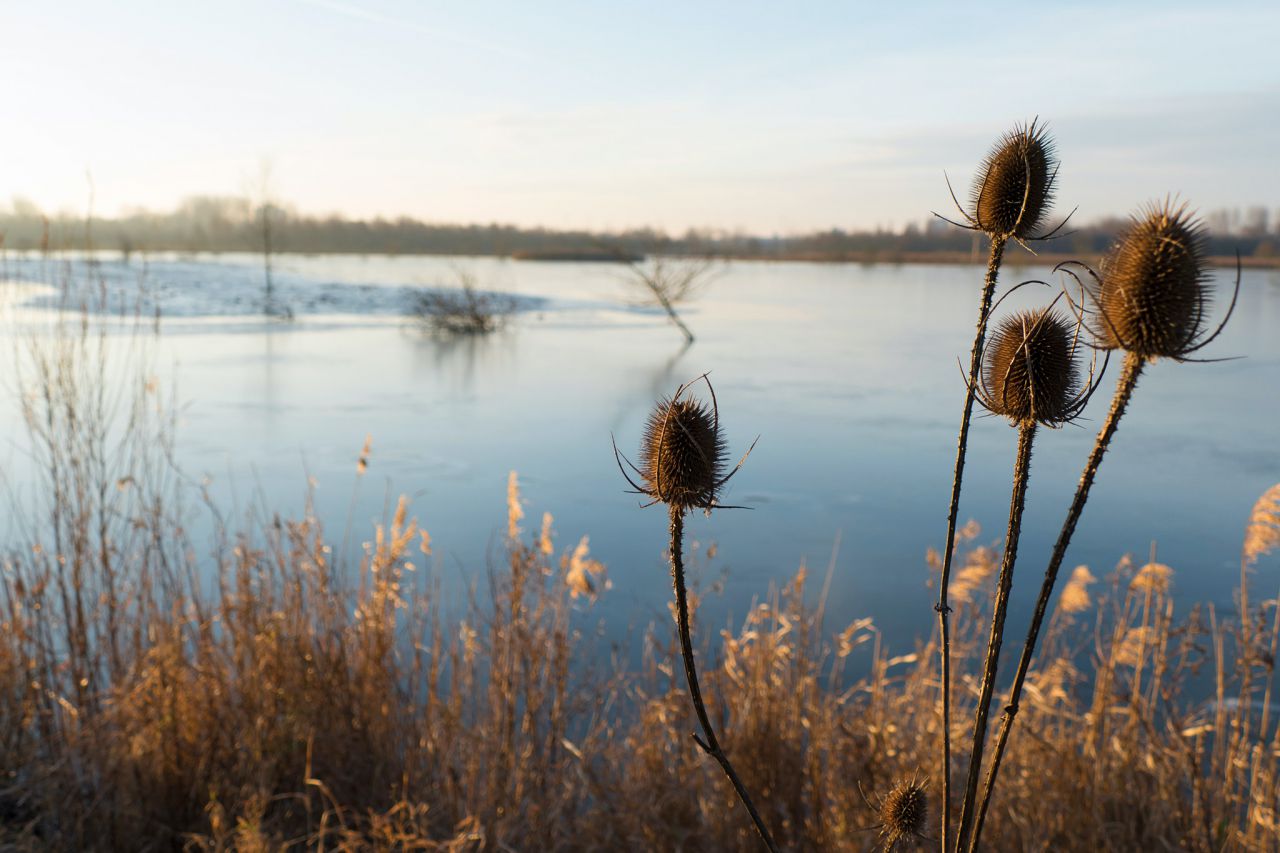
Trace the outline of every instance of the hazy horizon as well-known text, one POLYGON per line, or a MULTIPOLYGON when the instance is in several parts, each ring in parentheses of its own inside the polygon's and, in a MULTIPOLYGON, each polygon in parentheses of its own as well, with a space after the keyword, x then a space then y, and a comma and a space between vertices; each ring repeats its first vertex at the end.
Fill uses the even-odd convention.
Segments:
POLYGON ((240 195, 255 189, 262 162, 272 163, 272 194, 306 213, 607 231, 647 227, 677 232, 691 227, 787 234, 826 229, 899 228, 949 206, 944 169, 963 198, 975 167, 998 134, 1037 115, 1051 126, 1062 160, 1059 206, 1089 221, 1126 214, 1144 202, 1176 192, 1201 210, 1280 204, 1280 176, 1271 153, 1280 146, 1280 66, 1271 57, 1280 9, 1259 3, 1082 5, 1071 9, 1003 6, 981 12, 938 5, 912 13, 826 4, 802 9, 719 5, 618 10, 568 2, 533 8, 511 3, 428 10, 407 2, 303 0, 174 7, 150 0, 103 7, 77 0, 59 7, 19 6, 9 14, 10 46, 0 60, 10 84, 11 131, 0 145, 0 199, 26 198, 48 211, 88 211, 109 218, 134 207, 168 211, 189 195, 240 195))

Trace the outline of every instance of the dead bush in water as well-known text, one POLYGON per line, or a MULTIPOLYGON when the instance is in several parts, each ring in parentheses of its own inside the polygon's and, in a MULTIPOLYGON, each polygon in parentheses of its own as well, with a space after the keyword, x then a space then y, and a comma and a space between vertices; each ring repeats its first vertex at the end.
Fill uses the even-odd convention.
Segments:
POLYGON ((504 326, 516 308, 515 300, 509 296, 477 290, 475 274, 460 270, 457 274, 458 285, 457 289, 423 289, 412 294, 409 311, 434 331, 447 334, 468 335, 481 335, 493 332, 504 326))

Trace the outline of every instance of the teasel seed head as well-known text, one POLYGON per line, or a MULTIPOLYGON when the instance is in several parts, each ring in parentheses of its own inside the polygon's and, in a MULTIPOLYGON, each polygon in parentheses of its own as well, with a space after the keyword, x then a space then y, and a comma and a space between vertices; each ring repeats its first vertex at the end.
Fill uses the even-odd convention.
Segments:
POLYGON ((648 418, 643 435, 637 467, 615 450, 619 466, 635 491, 648 497, 654 502, 666 503, 675 511, 686 512, 696 508, 706 510, 721 506, 718 501, 720 490, 741 466, 747 455, 726 475, 726 443, 721 431, 714 390, 705 374, 694 381, 681 385, 671 397, 660 400, 648 418), (711 398, 710 405, 686 395, 697 380, 705 383, 711 398), (639 476, 640 483, 635 482, 627 472, 624 462, 639 476))
POLYGON ((1081 381, 1078 356, 1079 326, 1060 315, 1052 306, 1016 313, 999 323, 984 348, 981 386, 975 392, 982 405, 994 414, 1006 417, 1016 425, 1038 424, 1055 427, 1071 420, 1079 413, 1094 384, 1081 381))
POLYGON ((972 188, 971 208, 966 214, 972 226, 993 236, 1002 236, 1021 240, 1036 239, 1052 204, 1058 166, 1053 143, 1044 126, 1033 120, 1029 125, 1018 126, 1003 136, 987 155, 972 188))
POLYGON ((661 400, 650 415, 644 433, 640 454, 640 467, 646 487, 655 498, 669 505, 683 509, 714 504, 718 480, 723 476, 726 448, 711 409, 698 401, 686 398, 661 400))
POLYGON ((928 817, 928 801, 924 782, 913 778, 900 780, 881 801, 879 812, 881 830, 880 837, 885 851, 892 851, 900 840, 922 838, 928 817))
POLYGON ((1096 315, 1093 325, 1101 349, 1122 349, 1149 359, 1163 357, 1180 359, 1200 347, 1205 334, 1205 317, 1211 302, 1206 265, 1205 230, 1184 205, 1176 205, 1169 199, 1162 203, 1153 203, 1136 215, 1102 264, 1094 289, 1096 315))

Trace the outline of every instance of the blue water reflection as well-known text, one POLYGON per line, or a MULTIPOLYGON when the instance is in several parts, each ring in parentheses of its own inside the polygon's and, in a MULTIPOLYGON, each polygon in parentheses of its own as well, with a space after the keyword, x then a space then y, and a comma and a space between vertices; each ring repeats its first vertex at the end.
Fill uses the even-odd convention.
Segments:
MULTIPOLYGON (((804 563, 822 571, 841 536, 827 612, 832 626, 871 614, 896 648, 908 645, 933 625, 924 550, 941 544, 963 383, 956 359, 968 357, 981 272, 980 267, 732 263, 683 311, 698 340, 689 348, 659 312, 628 304, 638 296, 618 266, 437 258, 280 257, 275 262, 284 297, 297 305, 294 323, 263 321, 254 312, 262 274, 255 257, 225 257, 101 263, 92 273, 109 283, 141 279, 163 312, 156 362, 175 376, 183 407, 178 448, 185 469, 213 479, 215 492, 228 500, 260 488, 263 501, 282 511, 301 511, 308 474, 317 482, 317 508, 337 538, 354 499, 357 534, 368 531, 395 494, 408 493, 436 548, 439 572, 454 596, 483 570, 504 530, 506 474, 518 470, 532 530, 549 510, 564 548, 589 533, 592 555, 608 564, 613 588, 596 607, 614 639, 625 640, 629 626, 667 617, 663 509, 640 510, 613 463, 610 435, 631 454, 654 398, 710 370, 732 454, 761 441, 723 499, 754 508, 695 517, 688 526, 695 540, 718 543, 718 555, 700 570, 705 583, 728 571, 724 595, 708 600, 702 618, 712 627, 739 620, 753 601, 804 563), (524 300, 510 327, 487 338, 437 339, 402 321, 404 288, 449 284, 459 266, 474 273, 483 286, 524 300), (355 459, 367 433, 373 436, 371 467, 356 485, 355 459)), ((1275 272, 1246 271, 1236 316, 1206 356, 1244 356, 1241 360, 1199 365, 1156 364, 1145 374, 1098 479, 1065 566, 1088 564, 1101 578, 1126 551, 1144 558, 1152 541, 1176 572, 1177 599, 1231 606, 1245 517, 1257 496, 1280 479, 1280 281, 1275 272)), ((1114 371, 1079 425, 1042 435, 1037 444, 1023 532, 1011 617, 1014 632, 1027 616, 1037 582, 1110 395, 1114 371)), ((998 542, 1005 517, 1016 433, 1002 420, 975 421, 961 516, 983 524, 982 542, 998 542)), ((3 271, 8 279, 56 283, 88 274, 83 265, 10 258, 3 271)), ((1024 287, 1005 308, 1040 302, 1052 291, 1024 287)), ((1274 567, 1259 570, 1260 597, 1273 596, 1279 575, 1274 567)), ((1006 269, 1006 281, 1047 276, 1047 269, 1006 269)), ((38 314, 27 299, 14 317, 38 314)))

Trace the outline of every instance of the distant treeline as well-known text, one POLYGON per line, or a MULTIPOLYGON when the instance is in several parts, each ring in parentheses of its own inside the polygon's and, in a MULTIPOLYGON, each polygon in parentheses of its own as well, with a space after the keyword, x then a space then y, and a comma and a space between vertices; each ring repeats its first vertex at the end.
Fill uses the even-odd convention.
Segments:
MULTIPOLYGON (((650 228, 611 233, 524 228, 502 224, 470 225, 430 223, 406 217, 366 220, 300 214, 283 206, 256 206, 241 198, 194 196, 169 213, 138 211, 107 220, 66 215, 46 216, 33 204, 18 199, 9 210, 0 210, 0 240, 6 250, 32 251, 103 250, 129 255, 154 251, 195 252, 261 252, 267 240, 273 252, 365 254, 442 254, 595 259, 614 252, 621 257, 651 254, 705 254, 737 258, 832 261, 959 260, 985 258, 985 249, 975 235, 938 220, 898 230, 846 231, 839 229, 781 237, 694 229, 676 236, 650 228)), ((1280 228, 1269 228, 1267 215, 1244 217, 1230 211, 1215 211, 1205 218, 1212 227, 1209 254, 1226 257, 1238 254, 1259 263, 1280 262, 1280 228)), ((1067 236, 1044 246, 1048 254, 1088 258, 1105 252, 1126 220, 1116 218, 1067 227, 1067 236)))

